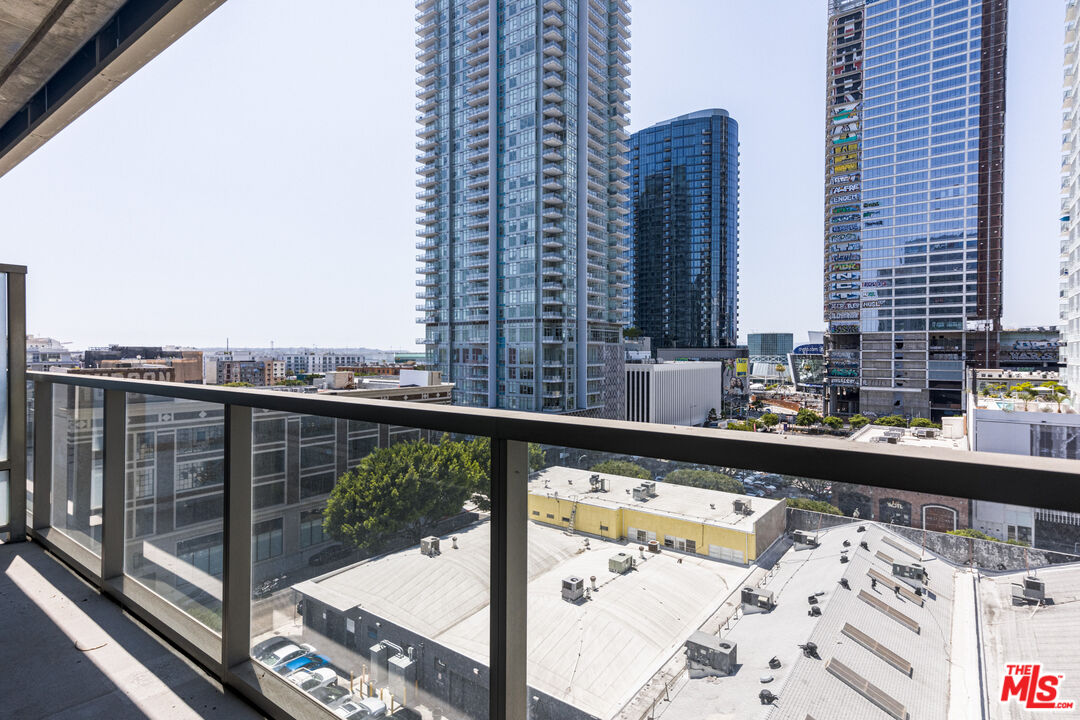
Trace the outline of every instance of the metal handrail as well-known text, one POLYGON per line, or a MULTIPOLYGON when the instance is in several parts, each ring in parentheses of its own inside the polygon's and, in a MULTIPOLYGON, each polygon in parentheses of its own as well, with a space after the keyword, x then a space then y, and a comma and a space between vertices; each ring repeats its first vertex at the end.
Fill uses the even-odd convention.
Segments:
POLYGON ((896 447, 847 442, 829 438, 795 437, 500 410, 402 403, 393 401, 286 393, 267 390, 207 386, 55 373, 27 372, 28 380, 338 418, 490 437, 494 439, 529 442, 757 470, 872 486, 1068 511, 1080 513, 1080 464, 1070 460, 934 448, 896 447))

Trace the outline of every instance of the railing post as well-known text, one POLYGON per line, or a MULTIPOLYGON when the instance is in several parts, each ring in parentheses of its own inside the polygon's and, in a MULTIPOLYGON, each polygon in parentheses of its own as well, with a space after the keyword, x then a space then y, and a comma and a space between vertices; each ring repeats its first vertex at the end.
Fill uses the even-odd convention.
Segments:
POLYGON ((8 450, 10 471, 8 475, 9 501, 9 537, 11 542, 25 540, 26 532, 26 389, 25 298, 26 276, 24 272, 7 272, 7 332, 8 356, 7 360, 8 376, 8 409, 9 437, 8 450))
POLYGON ((252 568, 251 561, 252 471, 252 408, 243 406, 225 405, 225 482, 222 618, 222 676, 228 675, 230 668, 248 659, 251 633, 251 586, 252 568))
POLYGON ((51 525, 53 454, 52 448, 53 402, 53 384, 48 382, 34 381, 34 457, 33 468, 34 498, 32 527, 36 530, 45 529, 51 525))
POLYGON ((101 576, 103 582, 123 575, 125 531, 125 494, 126 392, 118 390, 104 390, 103 431, 102 522, 101 557, 102 561, 101 576))
POLYGON ((489 702, 491 720, 525 720, 527 713, 527 567, 528 519, 527 498, 528 460, 527 443, 491 438, 491 474, 492 500, 491 521, 491 569, 489 702))

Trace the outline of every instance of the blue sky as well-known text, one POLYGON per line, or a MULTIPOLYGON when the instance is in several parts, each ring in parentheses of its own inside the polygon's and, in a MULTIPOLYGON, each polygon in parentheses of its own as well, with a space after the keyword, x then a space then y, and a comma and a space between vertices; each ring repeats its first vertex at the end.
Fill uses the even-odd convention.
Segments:
MULTIPOLYGON (((317 0, 298 13, 296 3, 283 0, 232 0, 0 181, 1 261, 29 265, 28 329, 81 347, 106 343, 263 346, 270 344, 410 348, 424 330, 415 323, 414 9, 407 0, 317 0)), ((739 121, 741 143, 740 332, 793 331, 798 342, 808 329, 822 329, 821 284, 822 140, 825 39, 825 0, 636 0, 632 14, 631 131, 672 116, 708 107, 724 107, 739 121)), ((1010 13, 1006 132, 1005 322, 1013 326, 1056 322, 1063 1, 1014 0, 1010 13)))

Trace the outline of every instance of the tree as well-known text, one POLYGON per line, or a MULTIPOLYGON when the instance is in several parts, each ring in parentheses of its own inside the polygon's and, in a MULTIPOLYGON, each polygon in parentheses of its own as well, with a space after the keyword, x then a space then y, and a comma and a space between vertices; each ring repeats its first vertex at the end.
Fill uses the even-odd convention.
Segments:
POLYGON ((624 338, 631 339, 636 339, 642 335, 642 331, 638 328, 634 326, 629 326, 623 329, 623 334, 624 338))
POLYGON ((874 420, 874 425, 893 427, 907 427, 908 423, 901 415, 889 415, 874 420))
POLYGON ((983 540, 994 541, 998 541, 997 538, 991 536, 976 530, 967 528, 947 531, 947 534, 983 540))
POLYGON ((277 386, 301 386, 305 384, 303 381, 295 378, 280 380, 274 383, 277 386))
POLYGON ((769 428, 775 427, 780 421, 778 414, 769 412, 762 415, 759 419, 760 423, 769 428))
POLYGON ((935 428, 940 429, 941 425, 939 423, 935 423, 928 419, 924 418, 914 418, 910 423, 910 427, 915 428, 935 428))
POLYGON ((426 526, 446 516, 460 512, 464 503, 486 481, 490 487, 490 472, 477 462, 475 449, 465 442, 442 442, 437 445, 416 440, 373 450, 356 467, 341 476, 331 492, 324 515, 324 528, 330 536, 353 547, 367 549, 378 547, 386 537, 403 531, 418 541, 426 526))
POLYGON ((614 475, 636 478, 646 480, 652 480, 652 474, 646 469, 632 462, 619 460, 608 460, 596 464, 591 467, 591 472, 614 475))
POLYGON ((664 481, 667 483, 740 494, 745 494, 745 489, 742 483, 728 475, 713 471, 694 469, 679 469, 667 474, 664 481))
POLYGON ((718 421, 718 417, 717 412, 715 408, 710 408, 707 415, 706 422, 711 423, 715 423, 718 421))
POLYGON ((870 419, 861 414, 856 414, 849 419, 849 423, 852 429, 855 430, 859 429, 870 423, 870 419))
MULTIPOLYGON (((471 440, 465 443, 469 452, 483 471, 483 475, 473 489, 472 500, 479 510, 488 511, 492 508, 490 499, 491 491, 490 479, 491 475, 490 446, 490 439, 482 437, 471 440)), ((530 472, 541 470, 547 466, 546 453, 541 445, 534 443, 528 443, 528 459, 530 472)), ((443 435, 444 442, 448 441, 449 436, 443 435)))
POLYGON ((1024 409, 1027 410, 1028 403, 1029 401, 1038 397, 1038 393, 1030 382, 1025 381, 1013 387, 1011 394, 1022 399, 1024 403, 1024 409))
POLYGON ((1061 404, 1063 400, 1069 396, 1067 388, 1056 381, 1049 381, 1039 386, 1047 389, 1051 399, 1056 403, 1058 412, 1061 413, 1061 404))
POLYGON ((844 422, 840 417, 830 415, 824 418, 822 422, 829 427, 834 430, 839 430, 844 426, 844 422))
POLYGON ((796 425, 803 426, 810 426, 822 422, 822 417, 816 412, 807 408, 803 408, 798 411, 796 418, 796 425))
POLYGON ((787 498, 787 506, 793 508, 826 514, 839 515, 843 514, 838 507, 824 501, 799 498, 787 498))

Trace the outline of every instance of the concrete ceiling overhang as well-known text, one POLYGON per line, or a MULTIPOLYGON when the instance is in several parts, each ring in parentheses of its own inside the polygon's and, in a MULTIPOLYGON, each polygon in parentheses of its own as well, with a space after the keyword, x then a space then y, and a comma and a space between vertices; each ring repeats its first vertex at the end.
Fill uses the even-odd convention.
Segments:
POLYGON ((0 4, 0 177, 223 3, 225 0, 3 0, 0 4))

